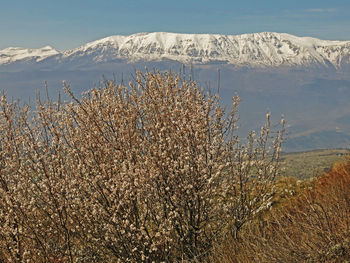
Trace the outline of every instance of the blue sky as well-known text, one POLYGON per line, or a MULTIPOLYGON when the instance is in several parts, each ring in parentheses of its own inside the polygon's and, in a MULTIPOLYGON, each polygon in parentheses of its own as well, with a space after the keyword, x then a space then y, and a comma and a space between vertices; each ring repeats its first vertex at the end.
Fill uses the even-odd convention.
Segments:
POLYGON ((185 33, 205 33, 238 34, 267 31, 284 32, 301 36, 310 36, 327 39, 350 40, 350 0, 204 0, 94 0, 0 0, 0 49, 10 46, 21 46, 36 48, 46 45, 50 45, 60 50, 78 47, 80 45, 106 36, 120 34, 124 35, 140 32, 146 32, 163 31, 185 33))

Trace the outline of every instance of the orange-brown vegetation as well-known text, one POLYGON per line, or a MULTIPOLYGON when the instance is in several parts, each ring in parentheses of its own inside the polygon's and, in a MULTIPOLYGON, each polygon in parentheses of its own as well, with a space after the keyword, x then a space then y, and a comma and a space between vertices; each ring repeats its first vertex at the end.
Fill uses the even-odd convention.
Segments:
POLYGON ((331 171, 306 184, 295 196, 284 199, 278 206, 274 207, 243 230, 240 240, 229 238, 215 250, 213 261, 222 262, 348 262, 350 258, 350 161, 343 163, 336 163, 331 171))

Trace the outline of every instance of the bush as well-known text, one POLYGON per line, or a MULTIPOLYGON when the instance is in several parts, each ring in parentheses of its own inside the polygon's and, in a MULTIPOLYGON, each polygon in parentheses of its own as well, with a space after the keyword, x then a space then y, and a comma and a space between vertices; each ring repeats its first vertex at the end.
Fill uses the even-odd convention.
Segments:
POLYGON ((106 80, 104 87, 93 89, 82 95, 82 99, 77 99, 66 84, 66 91, 73 99, 67 103, 38 100, 36 111, 7 102, 5 95, 1 99, 0 138, 0 224, 0 255, 9 262, 88 262, 152 262, 190 260, 203 260, 214 243, 229 233, 238 239, 241 228, 256 212, 265 206, 272 193, 270 183, 278 173, 279 156, 284 127, 274 135, 270 129, 270 116, 259 134, 251 133, 244 144, 236 136, 238 97, 234 97, 232 111, 226 113, 220 105, 218 96, 207 95, 192 81, 188 81, 173 73, 138 73, 128 87, 106 80))
POLYGON ((283 207, 273 208, 263 220, 258 220, 244 229, 244 237, 238 242, 232 238, 216 250, 216 254, 213 261, 226 262, 348 262, 350 258, 350 160, 346 163, 337 163, 330 172, 311 182, 307 188, 296 196, 289 198, 289 201, 285 201, 283 207))

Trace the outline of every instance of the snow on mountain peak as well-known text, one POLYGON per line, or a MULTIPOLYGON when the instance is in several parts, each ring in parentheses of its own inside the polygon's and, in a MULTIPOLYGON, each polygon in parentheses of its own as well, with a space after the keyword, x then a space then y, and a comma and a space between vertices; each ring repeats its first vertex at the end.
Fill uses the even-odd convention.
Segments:
POLYGON ((306 37, 298 37, 293 35, 268 32, 238 35, 200 34, 182 34, 162 32, 155 32, 153 33, 140 33, 127 36, 111 36, 89 43, 78 48, 63 53, 63 57, 70 60, 88 56, 92 61, 100 63, 110 61, 117 59, 123 59, 130 62, 139 61, 157 61, 165 59, 175 60, 184 63, 191 63, 224 62, 241 66, 247 65, 252 66, 278 66, 283 65, 292 66, 317 64, 326 65, 331 64, 336 67, 340 66, 345 56, 349 63, 350 45, 350 41, 329 41, 306 37))
POLYGON ((67 61, 80 61, 78 64, 111 62, 117 60, 123 60, 128 62, 145 61, 173 60, 185 63, 226 63, 238 66, 266 67, 289 66, 332 65, 337 68, 346 63, 350 63, 350 41, 330 41, 307 37, 299 37, 283 33, 264 32, 260 33, 236 35, 202 34, 183 34, 163 32, 155 32, 151 33, 141 33, 125 36, 111 36, 85 44, 77 48, 59 53, 49 46, 34 50, 17 48, 10 48, 0 51, 0 65, 22 59, 33 59, 37 62, 51 56, 58 55, 55 61, 63 63, 67 61))
POLYGON ((30 49, 19 47, 11 47, 1 50, 0 51, 0 65, 3 64, 7 64, 19 61, 36 60, 34 61, 38 62, 48 57, 59 54, 59 52, 50 46, 44 46, 44 47, 37 49, 30 49))

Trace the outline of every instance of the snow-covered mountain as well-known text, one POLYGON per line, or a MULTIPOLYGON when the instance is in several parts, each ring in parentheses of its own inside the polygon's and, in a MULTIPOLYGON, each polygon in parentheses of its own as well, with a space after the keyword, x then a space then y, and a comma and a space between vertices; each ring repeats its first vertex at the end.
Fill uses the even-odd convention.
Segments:
POLYGON ((241 97, 240 113, 242 119, 240 131, 244 134, 262 124, 267 108, 277 118, 283 113, 287 118, 288 130, 287 150, 295 151, 319 148, 349 147, 350 137, 350 109, 349 105, 350 89, 350 41, 329 41, 280 33, 263 33, 236 35, 159 33, 141 33, 128 36, 112 36, 88 43, 77 48, 60 52, 49 46, 38 49, 8 48, 0 51, 0 92, 5 91, 8 96, 25 101, 36 96, 36 90, 44 90, 45 82, 48 83, 49 93, 53 96, 62 90, 62 79, 70 84, 73 92, 78 94, 102 83, 104 79, 131 80, 135 70, 142 70, 146 67, 161 70, 187 70, 180 65, 194 63, 190 73, 202 88, 215 90, 220 76, 220 94, 223 104, 229 107, 232 103, 231 98, 237 92, 241 97))
POLYGON ((67 63, 82 65, 105 63, 116 61, 140 62, 172 60, 184 63, 202 64, 211 63, 217 63, 232 64, 238 67, 246 66, 251 67, 307 66, 322 66, 339 68, 350 63, 350 41, 330 41, 307 37, 299 37, 288 34, 267 32, 251 34, 235 35, 203 34, 183 34, 160 32, 153 33, 140 33, 127 36, 112 36, 88 43, 75 49, 59 52, 50 47, 45 47, 40 49, 8 48, 0 51, 0 65, 8 65, 15 62, 32 61, 36 63, 53 63, 58 66, 67 63))
POLYGON ((59 52, 53 48, 49 46, 47 46, 37 49, 29 49, 17 47, 11 47, 1 50, 0 51, 0 65, 4 65, 20 61, 30 61, 32 60, 36 62, 39 62, 46 58, 60 54, 59 53, 59 52))

